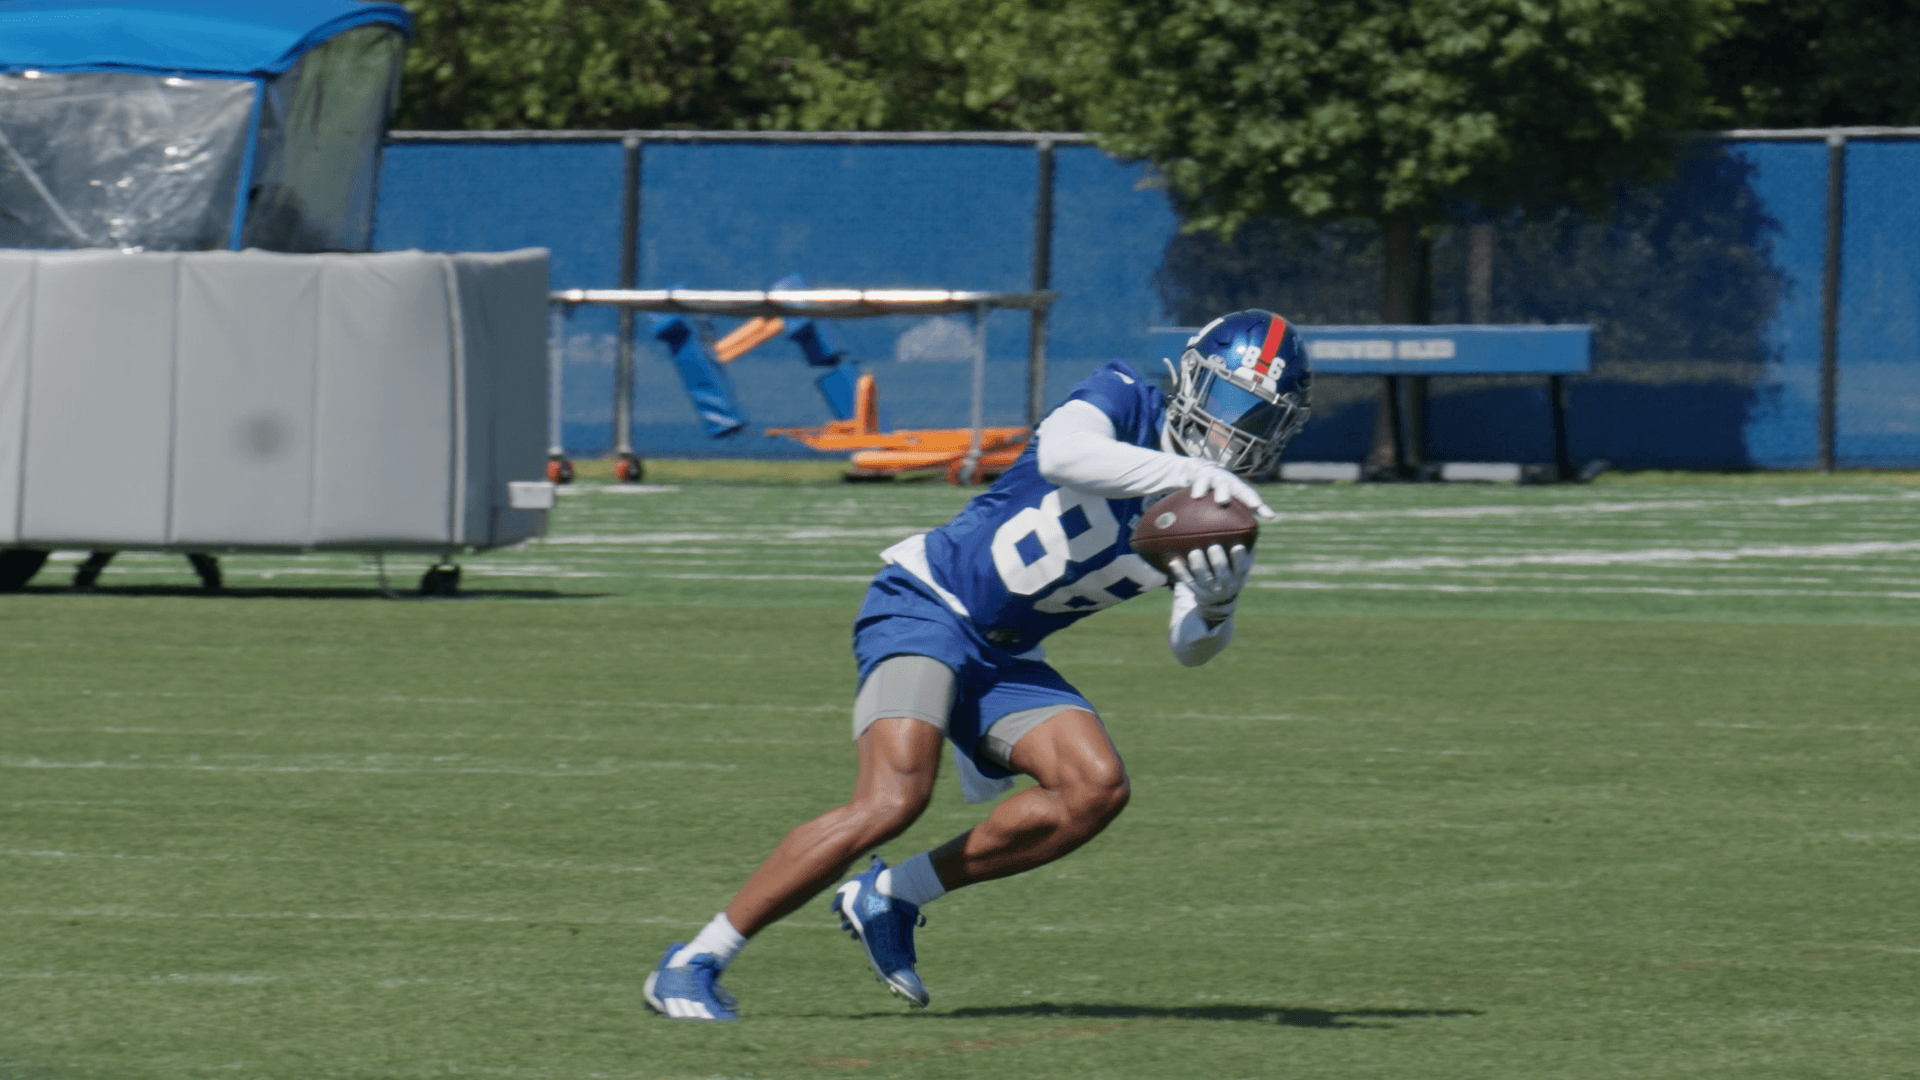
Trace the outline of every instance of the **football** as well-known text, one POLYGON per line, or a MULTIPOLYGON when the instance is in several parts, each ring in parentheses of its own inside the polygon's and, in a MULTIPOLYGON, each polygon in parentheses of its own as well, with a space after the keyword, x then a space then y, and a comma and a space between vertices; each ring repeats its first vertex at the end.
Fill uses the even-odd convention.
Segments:
POLYGON ((1217 543, 1230 550, 1237 543, 1253 550, 1258 533, 1258 523, 1252 511, 1237 500, 1222 504, 1216 502, 1210 491, 1196 498, 1183 489, 1160 499, 1145 509, 1132 534, 1131 545, 1134 551, 1165 574, 1170 559, 1217 543))

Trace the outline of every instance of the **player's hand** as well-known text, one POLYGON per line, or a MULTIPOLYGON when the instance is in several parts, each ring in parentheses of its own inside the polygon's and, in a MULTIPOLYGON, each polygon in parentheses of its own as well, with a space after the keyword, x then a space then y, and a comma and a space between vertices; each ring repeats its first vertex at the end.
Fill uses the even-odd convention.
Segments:
POLYGON ((1197 499, 1211 493, 1216 502, 1223 505, 1232 500, 1238 500, 1263 520, 1275 520, 1278 516, 1254 488, 1234 473, 1217 465, 1197 462, 1198 471, 1190 486, 1190 497, 1197 499))
POLYGON ((1202 618, 1210 626, 1218 624, 1232 614, 1253 565, 1253 553, 1243 545, 1236 544, 1229 552, 1217 543, 1206 548, 1189 551, 1185 557, 1171 560, 1168 565, 1170 576, 1191 590, 1202 618))

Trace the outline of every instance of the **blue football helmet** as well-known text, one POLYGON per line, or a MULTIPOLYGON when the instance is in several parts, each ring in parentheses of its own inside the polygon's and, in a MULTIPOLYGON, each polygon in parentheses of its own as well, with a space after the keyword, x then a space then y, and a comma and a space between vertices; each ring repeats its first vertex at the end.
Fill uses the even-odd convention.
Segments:
POLYGON ((1287 320, 1267 310, 1251 309, 1219 317, 1190 339, 1177 367, 1166 361, 1174 376, 1174 391, 1167 405, 1168 438, 1182 454, 1215 463, 1245 477, 1267 470, 1284 445, 1308 420, 1311 371, 1297 331, 1287 320))

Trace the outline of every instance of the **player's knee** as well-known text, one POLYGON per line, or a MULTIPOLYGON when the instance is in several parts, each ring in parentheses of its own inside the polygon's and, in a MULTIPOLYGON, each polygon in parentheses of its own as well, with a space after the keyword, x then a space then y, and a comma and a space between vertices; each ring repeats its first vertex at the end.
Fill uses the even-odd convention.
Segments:
POLYGON ((1076 809, 1076 817, 1100 827, 1115 819, 1127 804, 1131 793, 1130 781, 1119 762, 1113 761, 1081 772, 1068 795, 1068 801, 1076 809))
POLYGON ((891 788, 883 791, 871 793, 859 799, 853 804, 868 832, 877 838, 873 842, 883 842, 903 832, 916 821, 929 802, 930 791, 904 788, 891 788))
POLYGON ((1111 821, 1119 815, 1130 800, 1132 786, 1123 772, 1114 782, 1102 788, 1099 798, 1099 812, 1103 824, 1111 821))

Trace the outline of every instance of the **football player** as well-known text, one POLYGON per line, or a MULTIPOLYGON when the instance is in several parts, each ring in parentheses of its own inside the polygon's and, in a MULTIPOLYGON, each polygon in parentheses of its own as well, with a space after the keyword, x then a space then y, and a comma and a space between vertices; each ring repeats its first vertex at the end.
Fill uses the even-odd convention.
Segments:
MULTIPOLYGON (((752 936, 831 886, 857 857, 904 832, 924 810, 935 780, 942 740, 949 742, 968 801, 991 799, 1024 773, 1037 784, 995 805, 981 825, 889 868, 880 859, 834 892, 831 904, 888 990, 921 1007, 930 998, 917 973, 913 935, 923 907, 958 888, 1023 872, 1062 857, 1099 834, 1130 798, 1127 773, 1091 703, 1042 659, 1042 639, 1079 619, 1168 583, 1168 579, 1129 548, 1129 536, 1146 500, 1177 489, 1243 503, 1264 519, 1276 516, 1245 478, 1265 471, 1307 418, 1311 374, 1296 330, 1271 311, 1249 310, 1218 318, 1191 339, 1176 367, 1171 400, 1125 362, 1110 362, 1079 383, 1008 472, 946 525, 889 547, 854 625, 860 679, 852 726, 860 765, 851 801, 793 829, 695 939, 670 946, 643 988, 650 1008, 677 1019, 733 1020, 736 1002, 718 983, 723 970, 752 936)), ((1173 598, 1169 644, 1181 665, 1203 665, 1232 640, 1235 602, 1252 566, 1252 551, 1215 545, 1171 563, 1173 598)))

